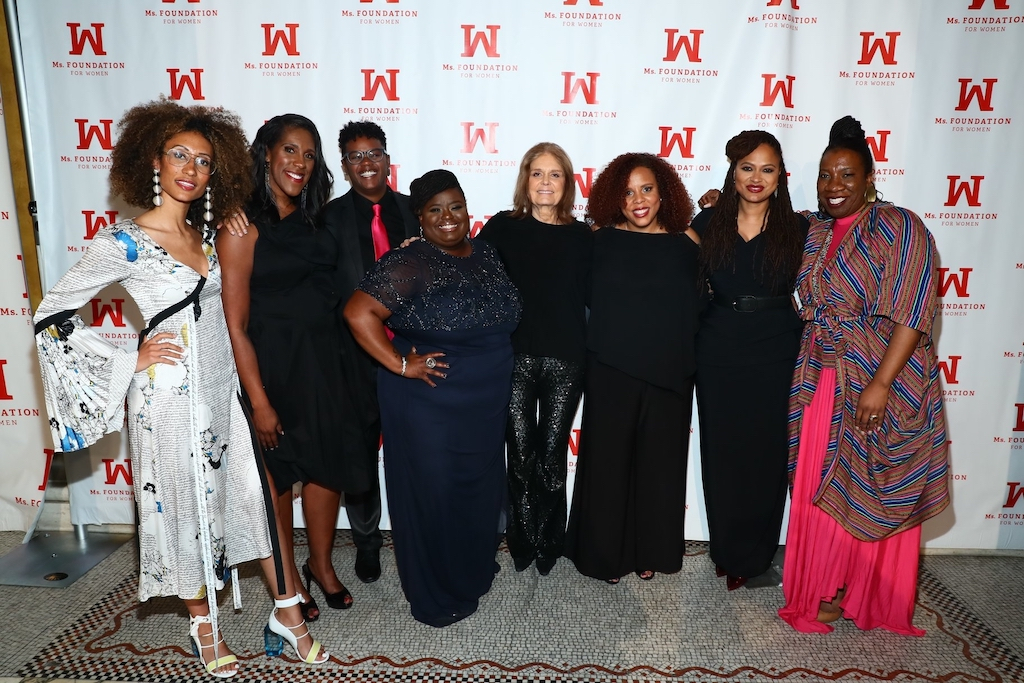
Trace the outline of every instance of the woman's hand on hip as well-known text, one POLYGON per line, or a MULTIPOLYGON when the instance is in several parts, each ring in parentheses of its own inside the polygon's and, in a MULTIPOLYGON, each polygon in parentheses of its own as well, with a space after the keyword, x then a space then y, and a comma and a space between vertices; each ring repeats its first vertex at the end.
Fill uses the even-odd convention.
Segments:
POLYGON ((253 407, 252 411, 254 426, 261 447, 265 450, 273 450, 279 446, 279 436, 285 434, 277 414, 273 407, 268 404, 261 407, 253 407))
POLYGON ((138 352, 138 357, 135 372, 140 372, 154 364, 162 364, 175 365, 182 358, 183 348, 172 342, 176 337, 175 333, 163 332, 152 336, 145 340, 141 345, 138 352))
POLYGON ((404 376, 408 378, 421 379, 432 387, 437 387, 432 378, 446 379, 446 373, 442 370, 446 370, 451 366, 446 362, 439 359, 446 355, 442 352, 433 352, 421 355, 417 354, 417 349, 413 346, 410 352, 405 358, 406 364, 404 376))
POLYGON ((884 418, 889 395, 889 386, 876 380, 872 380, 864 389, 859 396, 856 410, 855 425, 859 431, 867 433, 876 431, 880 426, 884 418))

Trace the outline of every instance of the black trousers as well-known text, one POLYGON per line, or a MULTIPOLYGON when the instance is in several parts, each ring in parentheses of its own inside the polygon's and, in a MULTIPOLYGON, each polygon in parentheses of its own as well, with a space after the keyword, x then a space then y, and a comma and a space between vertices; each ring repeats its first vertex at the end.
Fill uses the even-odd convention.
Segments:
POLYGON ((516 353, 512 382, 512 390, 506 434, 509 499, 509 518, 506 530, 506 539, 511 555, 521 562, 536 558, 555 559, 561 556, 564 544, 566 521, 566 500, 567 450, 569 434, 583 391, 584 363, 516 353))
POLYGON ((737 367, 698 365, 697 396, 700 428, 702 475, 710 537, 710 558, 731 576, 752 577, 767 571, 778 546, 786 499, 788 452, 788 397, 793 374, 794 359, 737 367))
POLYGON ((380 423, 379 419, 366 427, 360 441, 368 461, 372 457, 373 466, 367 472, 371 484, 366 491, 356 493, 344 492, 344 502, 356 549, 376 551, 383 546, 383 535, 379 528, 382 510, 377 463, 380 439, 380 423))
POLYGON ((685 509, 686 474, 692 406, 692 378, 684 395, 658 387, 590 358, 587 363, 584 414, 572 507, 568 526, 565 555, 572 559, 582 574, 600 579, 613 579, 635 571, 675 572, 681 569, 684 550, 683 528, 685 509))

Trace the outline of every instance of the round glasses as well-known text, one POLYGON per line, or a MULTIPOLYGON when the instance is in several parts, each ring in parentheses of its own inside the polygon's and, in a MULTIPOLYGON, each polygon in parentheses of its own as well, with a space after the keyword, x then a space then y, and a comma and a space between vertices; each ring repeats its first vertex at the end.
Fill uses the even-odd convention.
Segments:
POLYGON ((375 162, 379 162, 387 155, 387 151, 382 148, 374 148, 363 151, 352 151, 342 155, 345 160, 354 165, 360 162, 364 157, 370 161, 375 162))
POLYGON ((204 154, 193 154, 181 147, 173 147, 164 153, 174 167, 184 167, 192 160, 197 172, 204 175, 212 175, 216 169, 212 159, 208 156, 204 154))

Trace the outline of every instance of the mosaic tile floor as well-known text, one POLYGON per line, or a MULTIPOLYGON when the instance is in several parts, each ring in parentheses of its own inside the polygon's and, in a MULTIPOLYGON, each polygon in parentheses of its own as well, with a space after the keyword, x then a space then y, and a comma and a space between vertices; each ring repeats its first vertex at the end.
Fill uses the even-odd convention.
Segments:
MULTIPOLYGON (((846 621, 827 637, 795 633, 774 615, 783 598, 779 587, 727 592, 722 579, 716 579, 704 544, 690 544, 682 572, 645 583, 629 575, 617 587, 580 577, 569 562, 560 562, 547 579, 531 570, 517 575, 507 554, 498 554, 502 570, 477 614, 445 630, 432 629, 412 621, 399 586, 389 547, 383 553, 384 576, 376 584, 361 585, 350 572, 354 554, 348 533, 339 533, 334 562, 355 597, 355 607, 345 612, 326 609, 313 629, 334 657, 319 669, 296 664, 294 658, 268 659, 261 653, 261 630, 270 605, 260 578, 250 570, 242 576, 243 611, 231 612, 228 597, 222 618, 224 634, 244 664, 235 681, 510 682, 530 681, 657 682, 789 681, 1010 682, 1024 683, 1024 557, 927 556, 923 561, 915 623, 929 632, 924 638, 907 638, 883 632, 861 632, 846 621)), ((68 589, 41 589, 0 586, 8 630, 0 639, 0 681, 209 681, 187 650, 187 620, 177 600, 153 600, 141 607, 135 600, 135 549, 128 543, 68 589)), ((0 554, 20 542, 20 534, 0 533, 0 554)))

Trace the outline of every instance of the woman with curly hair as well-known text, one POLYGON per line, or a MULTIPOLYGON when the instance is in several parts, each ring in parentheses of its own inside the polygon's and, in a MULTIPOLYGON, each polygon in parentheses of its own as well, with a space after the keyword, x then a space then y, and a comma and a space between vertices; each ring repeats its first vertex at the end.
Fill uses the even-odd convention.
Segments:
POLYGON ((768 570, 777 548, 786 501, 788 445, 787 420, 789 390, 803 324, 796 312, 792 296, 808 222, 792 209, 781 147, 777 139, 766 131, 745 130, 728 141, 725 151, 730 163, 716 207, 702 211, 692 222, 701 239, 700 280, 707 285, 712 304, 703 311, 697 341, 696 391, 700 424, 701 466, 710 537, 710 554, 719 576, 726 575, 729 591, 768 570))
POLYGON ((658 572, 673 573, 682 567, 687 454, 695 367, 694 348, 698 312, 697 261, 699 237, 688 227, 693 208, 685 187, 668 162, 649 154, 631 153, 616 157, 595 180, 589 199, 588 215, 598 229, 594 235, 583 422, 572 507, 567 532, 566 553, 582 574, 614 583, 631 571, 647 581, 658 572))
POLYGON ((548 575, 563 552, 566 516, 567 445, 570 431, 582 396, 586 341, 586 296, 593 233, 586 224, 574 219, 572 211, 575 196, 572 164, 566 152, 557 144, 543 141, 530 148, 522 159, 513 199, 513 210, 500 212, 488 221, 478 236, 496 246, 510 277, 523 297, 523 316, 512 338, 515 362, 506 438, 508 454, 509 516, 505 537, 517 571, 524 571, 535 560, 539 575, 548 575))
POLYGON ((245 210, 252 224, 239 239, 226 233, 216 241, 224 270, 223 302, 239 375, 268 468, 276 484, 281 525, 283 559, 303 597, 302 610, 307 621, 316 621, 320 611, 300 576, 294 560, 292 486, 302 482, 302 508, 309 539, 309 560, 301 569, 307 583, 314 582, 321 586, 329 607, 340 609, 352 607, 352 596, 337 577, 331 559, 341 491, 368 488, 367 473, 345 469, 336 432, 336 418, 345 411, 336 389, 342 382, 339 349, 340 321, 337 309, 340 299, 334 283, 339 248, 330 231, 316 229, 316 217, 328 200, 333 180, 324 158, 320 135, 311 120, 295 113, 272 117, 259 129, 251 146, 254 192, 245 210))
POLYGON ((218 627, 216 594, 237 564, 259 558, 276 600, 264 635, 269 655, 279 653, 285 638, 309 664, 325 662, 328 657, 304 626, 291 576, 283 572, 273 538, 279 531, 248 421, 237 395, 238 383, 220 298, 221 272, 213 244, 214 206, 240 206, 251 190, 247 143, 237 116, 227 111, 160 100, 131 108, 119 123, 119 140, 112 153, 111 188, 127 202, 149 211, 100 230, 82 259, 51 289, 35 313, 36 338, 55 449, 64 452, 87 447, 125 423, 125 405, 139 519, 140 601, 155 596, 179 596, 190 613, 190 635, 196 653, 209 674, 224 678, 238 673, 238 661, 223 641, 218 627), (127 351, 106 343, 76 315, 76 310, 111 283, 120 283, 132 296, 146 320, 138 351, 127 351))

